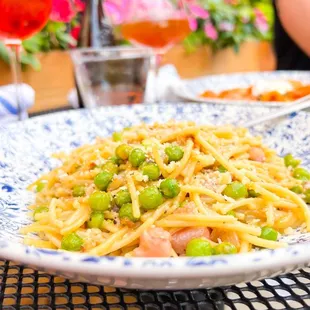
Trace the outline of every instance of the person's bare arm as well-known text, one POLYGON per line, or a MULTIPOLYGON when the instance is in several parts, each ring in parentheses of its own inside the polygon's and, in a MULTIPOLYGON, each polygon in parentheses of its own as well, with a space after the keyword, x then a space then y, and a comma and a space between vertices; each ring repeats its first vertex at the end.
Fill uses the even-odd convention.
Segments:
POLYGON ((310 27, 309 23, 310 19, 310 0, 277 0, 277 5, 281 22, 284 28, 289 35, 302 50, 310 57, 310 27))

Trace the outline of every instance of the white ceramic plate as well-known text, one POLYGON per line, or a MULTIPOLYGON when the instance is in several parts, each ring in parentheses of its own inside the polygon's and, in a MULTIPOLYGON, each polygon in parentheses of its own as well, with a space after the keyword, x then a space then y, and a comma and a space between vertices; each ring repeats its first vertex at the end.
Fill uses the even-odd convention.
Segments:
POLYGON ((295 80, 300 81, 306 84, 310 84, 310 72, 304 71, 277 71, 273 72, 256 72, 244 73, 228 74, 212 75, 199 78, 196 79, 184 80, 173 89, 173 92, 179 97, 191 101, 222 104, 245 105, 254 105, 272 107, 278 107, 287 104, 282 102, 270 102, 235 100, 205 98, 199 97, 204 91, 209 90, 216 92, 234 88, 245 88, 255 84, 257 82, 263 80, 267 81, 270 80, 295 80))
MULTIPOLYGON (((236 124, 269 112, 269 108, 257 107, 236 107, 221 105, 193 104, 164 104, 159 106, 145 105, 110 107, 97 110, 92 114, 87 111, 71 111, 34 118, 23 123, 16 123, 0 128, 0 257, 19 262, 44 271, 71 279, 104 285, 132 288, 149 289, 186 289, 228 285, 275 275, 308 265, 310 258, 310 236, 306 234, 296 235, 286 239, 292 246, 274 251, 266 250, 240 255, 193 258, 169 258, 165 259, 108 257, 96 257, 85 254, 39 249, 23 245, 19 229, 31 221, 27 216, 27 205, 33 201, 33 194, 26 191, 26 186, 35 180, 38 176, 59 164, 57 160, 50 158, 51 154, 57 151, 71 149, 94 140, 96 136, 104 136, 122 128, 141 122, 165 122, 171 119, 180 120, 188 119, 201 123, 211 123, 215 124, 228 123, 236 124)), ((266 143, 277 150, 280 155, 290 152, 303 159, 304 166, 310 168, 310 115, 302 112, 279 121, 277 125, 256 127, 254 134, 263 134, 266 143)))

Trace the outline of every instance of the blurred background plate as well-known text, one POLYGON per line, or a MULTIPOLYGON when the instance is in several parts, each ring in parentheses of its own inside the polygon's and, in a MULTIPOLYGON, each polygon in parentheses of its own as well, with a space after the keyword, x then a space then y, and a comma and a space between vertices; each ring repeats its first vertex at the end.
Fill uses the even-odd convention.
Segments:
POLYGON ((212 75, 199 78, 186 80, 174 87, 174 93, 180 98, 191 101, 212 103, 240 105, 255 105, 273 107, 277 107, 288 104, 288 102, 269 102, 241 100, 215 99, 199 97, 206 89, 217 93, 226 90, 236 88, 246 88, 255 84, 259 81, 278 80, 284 81, 291 80, 299 81, 306 84, 310 84, 310 73, 305 71, 276 71, 274 72, 258 72, 242 73, 228 74, 212 75))

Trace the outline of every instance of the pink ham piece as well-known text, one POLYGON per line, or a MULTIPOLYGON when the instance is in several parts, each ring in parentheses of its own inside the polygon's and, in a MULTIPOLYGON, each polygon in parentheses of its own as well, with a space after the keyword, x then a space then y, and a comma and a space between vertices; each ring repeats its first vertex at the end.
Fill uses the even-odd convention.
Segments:
POLYGON ((138 248, 133 251, 133 255, 136 257, 170 257, 172 254, 171 236, 170 233, 161 228, 154 227, 150 228, 143 232, 140 238, 140 243, 138 248))
POLYGON ((265 162, 266 158, 265 154, 262 148, 258 147, 251 147, 249 151, 249 159, 254 161, 261 162, 265 162))
POLYGON ((239 249, 241 245, 240 242, 240 240, 237 233, 233 231, 227 231, 219 229, 213 229, 210 238, 211 240, 218 243, 219 242, 227 242, 231 243, 237 247, 237 249, 239 249))
POLYGON ((194 203, 192 202, 186 202, 184 206, 180 207, 175 211, 174 210, 174 214, 193 214, 197 213, 196 211, 196 207, 194 203))
POLYGON ((198 227, 196 228, 185 228, 178 231, 172 235, 172 246, 176 253, 180 255, 184 254, 187 246, 188 242, 195 238, 205 238, 209 239, 210 235, 210 232, 208 228, 204 227, 198 227))

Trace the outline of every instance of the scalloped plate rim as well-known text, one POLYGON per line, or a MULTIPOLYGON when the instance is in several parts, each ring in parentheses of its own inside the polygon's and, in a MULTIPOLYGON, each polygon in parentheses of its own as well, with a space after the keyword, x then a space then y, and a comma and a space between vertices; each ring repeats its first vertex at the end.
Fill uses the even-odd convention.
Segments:
POLYGON ((264 250, 243 254, 220 256, 216 256, 216 260, 221 261, 221 258, 231 262, 228 264, 210 263, 215 259, 211 257, 205 257, 189 258, 185 257, 175 258, 135 258, 117 257, 112 259, 105 257, 94 256, 82 253, 72 253, 52 250, 50 251, 58 254, 40 252, 40 257, 34 251, 25 255, 25 250, 33 250, 34 248, 29 246, 8 241, 6 253, 4 256, 2 248, 0 252, 0 257, 32 266, 44 268, 46 267, 58 270, 76 272, 82 272, 86 274, 92 274, 108 276, 128 276, 136 278, 147 278, 151 276, 158 279, 168 277, 177 276, 181 278, 195 277, 215 277, 221 274, 230 275, 239 274, 241 271, 246 273, 264 270, 273 269, 272 267, 287 267, 302 264, 310 265, 310 243, 292 245, 287 248, 282 248, 274 250, 264 250), (270 262, 264 261, 258 256, 270 256, 274 257, 270 262), (185 270, 180 271, 180 266, 175 264, 175 259, 182 263, 185 270), (248 263, 241 266, 237 261, 241 258, 248 263), (104 266, 109 268, 102 270, 103 272, 98 271, 98 266, 104 266), (299 250, 298 256, 295 254, 286 256, 283 254, 292 253, 299 250), (146 274, 142 275, 136 272, 141 272, 141 268, 145 269, 146 274), (162 266, 168 263, 165 267, 169 267, 169 272, 162 266), (47 258, 53 258, 53 260, 46 263, 47 258), (194 262, 187 266, 186 262, 194 262), (232 267, 238 268, 232 270, 232 267), (255 256, 258 260, 253 259, 255 256), (294 261, 291 260, 294 256, 294 261), (69 256, 72 260, 68 259, 69 256))

